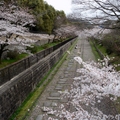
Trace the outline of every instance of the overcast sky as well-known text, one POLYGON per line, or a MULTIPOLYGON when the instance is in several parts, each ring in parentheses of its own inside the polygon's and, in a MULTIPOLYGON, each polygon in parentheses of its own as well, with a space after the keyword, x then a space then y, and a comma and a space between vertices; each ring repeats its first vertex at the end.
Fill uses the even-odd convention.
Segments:
POLYGON ((62 10, 67 14, 71 12, 71 1, 73 0, 43 0, 45 1, 49 4, 53 6, 54 8, 58 10, 62 10))
MULTIPOLYGON (((78 11, 80 10, 77 11, 73 10, 79 6, 79 4, 76 4, 75 7, 72 3, 71 4, 72 0, 58 0, 60 1, 52 0, 43 0, 45 1, 49 4, 53 6, 54 8, 58 10, 62 10, 67 14, 74 12, 73 11, 77 13, 77 12, 80 14, 77 14, 77 17, 81 17, 80 16, 84 17, 88 16, 87 17, 91 16, 91 12, 93 17, 95 14, 96 16, 95 10, 94 12, 88 11, 90 10, 86 11, 78 11)), ((82 0, 85 1, 89 1, 87 0, 82 0)))

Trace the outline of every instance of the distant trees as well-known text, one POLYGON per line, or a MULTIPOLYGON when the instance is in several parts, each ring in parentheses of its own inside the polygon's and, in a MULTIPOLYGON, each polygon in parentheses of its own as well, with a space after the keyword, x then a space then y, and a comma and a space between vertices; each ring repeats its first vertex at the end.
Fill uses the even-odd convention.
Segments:
MULTIPOLYGON (((35 20, 33 24, 35 25, 31 26, 29 25, 31 24, 24 24, 23 23, 24 27, 28 27, 30 31, 35 31, 44 32, 50 34, 54 31, 54 29, 58 28, 59 27, 63 24, 66 24, 67 18, 66 20, 66 16, 64 12, 65 11, 59 11, 54 9, 54 7, 50 5, 46 2, 42 0, 1 0, 4 1, 4 4, 8 5, 6 6, 7 9, 7 6, 10 7, 11 4, 13 7, 17 6, 17 9, 23 8, 22 9, 27 11, 30 14, 34 16, 35 20)), ((20 20, 18 20, 17 23, 22 21, 20 20)), ((19 18, 21 19, 24 17, 19 18)), ((16 15, 19 16, 19 14, 16 15)), ((13 13, 14 15, 14 12, 13 13)))
MULTIPOLYGON (((81 17, 84 16, 84 19, 88 19, 88 20, 93 22, 94 24, 99 26, 100 31, 102 30, 103 32, 98 33, 98 35, 100 35, 104 33, 104 28, 105 29, 110 29, 111 31, 111 32, 105 35, 102 35, 102 36, 101 40, 99 40, 102 45, 106 48, 106 52, 109 54, 115 53, 118 57, 120 54, 120 0, 83 0, 85 1, 77 0, 72 0, 72 5, 73 3, 76 7, 74 12, 79 13, 81 13, 81 17), (84 14, 85 12, 86 16, 82 14, 84 14)), ((96 36, 97 38, 95 39, 98 39, 98 36, 96 36)))
MULTIPOLYGON (((116 20, 118 24, 119 21, 120 23, 120 1, 118 0, 87 0, 83 1, 79 0, 72 0, 72 3, 76 5, 77 10, 75 10, 79 12, 77 13, 81 12, 82 13, 86 11, 88 13, 84 13, 87 14, 86 17, 88 19, 94 21, 94 23, 96 23, 100 21, 116 20)), ((117 29, 117 26, 110 26, 110 28, 114 28, 116 27, 117 29)))
POLYGON ((35 16, 36 20, 36 25, 34 29, 35 30, 40 31, 44 32, 43 31, 49 34, 51 34, 54 28, 56 28, 56 20, 58 24, 63 24, 64 20, 63 22, 63 19, 66 20, 66 17, 63 11, 58 11, 53 8, 55 7, 51 7, 53 6, 47 4, 47 2, 45 2, 42 0, 17 0, 20 5, 26 7, 28 7, 29 8, 31 13, 35 16), (58 23, 58 18, 60 18, 59 22, 58 23))
MULTIPOLYGON (((54 34, 54 30, 61 26, 62 24, 66 23, 66 17, 63 11, 59 11, 55 10, 52 6, 47 4, 47 3, 42 0, 0 0, 0 62, 4 52, 7 51, 8 45, 13 44, 18 44, 22 46, 29 46, 32 41, 33 44, 35 40, 33 41, 30 40, 32 39, 27 39, 27 37, 25 41, 24 37, 17 37, 18 36, 23 33, 26 32, 30 31, 33 32, 40 32, 49 34, 54 34), (12 37, 15 35, 16 37, 12 37), (28 43, 25 42, 28 41, 28 43)), ((57 32, 56 34, 58 34, 57 32)))
POLYGON ((34 22, 35 26, 31 26, 27 25, 24 27, 30 27, 28 28, 32 31, 36 31, 45 32, 49 34, 51 34, 55 28, 60 27, 60 25, 66 23, 66 16, 64 12, 65 11, 59 11, 54 9, 54 7, 53 7, 46 2, 42 0, 2 0, 6 3, 4 4, 11 4, 19 6, 23 8, 23 9, 27 9, 30 14, 34 15, 34 16, 36 20, 36 22, 34 22), (57 23, 58 25, 55 24, 57 23))
POLYGON ((88 29, 92 29, 94 27, 93 24, 92 24, 88 21, 81 18, 78 18, 74 17, 74 13, 70 14, 67 16, 68 21, 76 26, 79 30, 88 29))
POLYGON ((114 30, 110 33, 103 36, 105 37, 103 37, 101 43, 102 41, 102 45, 106 48, 106 52, 109 54, 114 53, 119 56, 120 54, 120 31, 116 30, 114 30))
POLYGON ((76 26, 74 25, 64 25, 59 28, 54 30, 53 33, 54 31, 54 36, 53 41, 59 40, 62 41, 67 38, 76 36, 75 31, 76 33, 76 26))

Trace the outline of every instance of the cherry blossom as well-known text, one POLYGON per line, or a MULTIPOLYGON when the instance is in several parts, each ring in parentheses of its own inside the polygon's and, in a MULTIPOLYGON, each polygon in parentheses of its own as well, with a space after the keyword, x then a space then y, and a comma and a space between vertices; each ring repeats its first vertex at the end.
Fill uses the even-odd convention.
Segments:
MULTIPOLYGON (((62 96, 62 98, 68 98, 69 100, 67 104, 65 105, 61 104, 59 107, 59 109, 55 110, 55 109, 48 112, 48 116, 50 113, 60 119, 73 120, 105 120, 114 119, 118 120, 119 116, 120 115, 114 115, 116 116, 111 115, 107 115, 100 110, 96 107, 94 106, 98 103, 99 105, 104 97, 108 97, 111 101, 115 101, 119 96, 120 98, 120 81, 119 83, 120 77, 120 72, 117 72, 112 65, 108 65, 108 62, 109 58, 107 57, 101 62, 96 63, 93 61, 89 61, 85 62, 79 57, 75 57, 74 59, 80 64, 82 65, 82 68, 78 69, 77 72, 81 75, 72 79, 74 79, 74 80, 70 90, 60 91, 60 93, 62 96), (74 110, 74 111, 68 108, 65 107, 71 105, 74 110), (86 108, 86 107, 90 109, 90 111, 84 108, 86 108)), ((48 118, 51 120, 57 120, 57 119, 50 117, 48 118)))

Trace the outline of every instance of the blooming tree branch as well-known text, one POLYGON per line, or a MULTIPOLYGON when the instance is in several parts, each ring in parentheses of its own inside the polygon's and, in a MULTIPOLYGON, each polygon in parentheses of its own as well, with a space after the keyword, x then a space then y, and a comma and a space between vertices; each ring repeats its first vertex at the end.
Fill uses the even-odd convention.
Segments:
POLYGON ((80 75, 79 77, 75 77, 72 85, 71 86, 71 90, 60 91, 60 92, 63 97, 64 98, 68 98, 69 102, 63 105, 62 103, 59 107, 58 105, 59 109, 58 108, 53 110, 46 107, 45 109, 47 113, 47 115, 51 114, 56 116, 56 119, 51 117, 49 117, 49 120, 57 120, 61 119, 72 120, 105 120, 113 118, 116 119, 120 116, 116 114, 115 115, 114 114, 108 115, 103 112, 97 107, 96 108, 96 104, 100 104, 102 100, 106 97, 111 101, 114 101, 118 98, 116 97, 120 97, 120 81, 119 83, 120 77, 120 72, 115 71, 111 65, 108 66, 108 62, 109 58, 107 57, 100 63, 96 63, 92 61, 85 62, 79 57, 75 57, 74 59, 80 64, 83 66, 83 67, 77 70, 78 73, 80 73, 80 75), (69 105, 72 106, 73 110, 70 109, 69 105), (86 109, 84 108, 88 108, 91 110, 90 111, 86 109))

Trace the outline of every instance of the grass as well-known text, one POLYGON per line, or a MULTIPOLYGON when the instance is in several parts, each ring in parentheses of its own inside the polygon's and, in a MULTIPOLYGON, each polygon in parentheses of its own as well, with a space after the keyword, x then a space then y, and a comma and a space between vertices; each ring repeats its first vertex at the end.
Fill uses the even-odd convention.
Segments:
POLYGON ((48 43, 41 46, 37 46, 37 52, 44 50, 44 49, 52 47, 60 43, 61 42, 52 42, 54 43, 49 43, 48 45, 48 43))
MULTIPOLYGON (((108 57, 110 58, 114 57, 116 59, 112 60, 111 61, 112 65, 116 65, 120 64, 120 56, 119 56, 114 53, 113 53, 109 55, 106 53, 106 48, 103 46, 97 48, 106 56, 110 56, 108 57)), ((120 70, 120 67, 118 67, 114 68, 118 71, 120 70)))
POLYGON ((105 47, 100 45, 101 44, 96 44, 96 46, 106 57, 107 53, 106 52, 106 48, 105 47))
MULTIPOLYGON (((53 78, 56 73, 62 64, 65 60, 68 54, 67 52, 65 53, 64 54, 62 58, 61 56, 61 58, 53 67, 47 74, 40 82, 36 88, 33 92, 29 94, 27 98, 23 103, 11 117, 10 120, 16 120, 14 119, 18 120, 22 120, 25 119, 26 116, 29 115, 28 109, 29 110, 31 110, 35 104, 37 100, 44 90, 45 88, 53 78), (49 75, 51 75, 49 79, 47 81, 47 79, 49 75)), ((77 41, 75 42, 74 43, 70 48, 69 51, 71 51, 75 45, 77 41)))
POLYGON ((0 68, 3 68, 7 66, 20 60, 28 56, 28 54, 24 53, 20 54, 19 54, 16 59, 11 59, 7 60, 9 59, 2 60, 2 63, 0 64, 0 68))
MULTIPOLYGON (((112 61, 110 62, 114 65, 120 64, 120 56, 119 56, 114 53, 113 53, 109 55, 106 53, 106 48, 105 47, 100 45, 101 44, 96 44, 96 46, 105 56, 109 56, 109 58, 115 57, 116 58, 112 61)), ((100 57, 95 48, 92 42, 90 40, 90 44, 92 48, 92 50, 97 60, 101 58, 100 57)), ((118 72, 120 70, 120 66, 119 66, 115 68, 118 72)))
POLYGON ((92 41, 89 41, 92 49, 92 51, 95 57, 95 58, 97 62, 99 58, 100 60, 100 57, 93 44, 92 41))
MULTIPOLYGON (((3 68, 11 64, 23 59, 24 58, 30 55, 26 53, 22 53, 18 55, 17 58, 13 59, 8 59, 2 60, 2 63, 0 64, 0 68, 3 68)), ((40 46, 36 46, 36 52, 39 52, 43 50, 54 46, 60 43, 61 42, 56 42, 52 43, 48 43, 40 46)))

